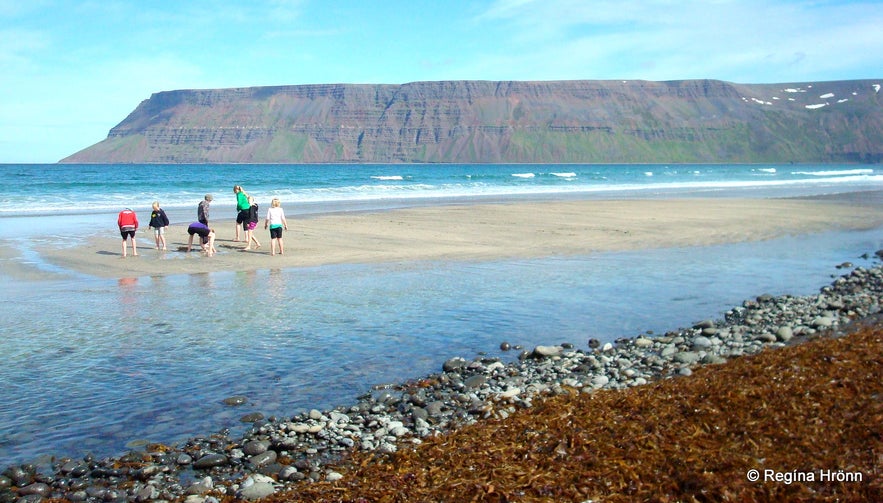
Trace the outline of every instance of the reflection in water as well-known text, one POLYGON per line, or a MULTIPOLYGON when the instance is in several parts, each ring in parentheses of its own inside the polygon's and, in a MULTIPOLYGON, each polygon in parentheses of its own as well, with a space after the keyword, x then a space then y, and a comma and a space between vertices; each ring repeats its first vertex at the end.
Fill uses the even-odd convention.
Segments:
POLYGON ((270 269, 268 276, 267 289, 271 297, 281 302, 285 299, 286 291, 285 284, 286 284, 284 272, 280 269, 270 269))
POLYGON ((122 278, 118 280, 119 301, 118 305, 121 310, 120 314, 122 323, 131 318, 137 309, 138 295, 137 289, 138 283, 138 278, 122 278))
POLYGON ((195 273, 187 276, 191 281, 192 290, 197 292, 201 290, 211 290, 214 286, 214 275, 210 273, 195 273))

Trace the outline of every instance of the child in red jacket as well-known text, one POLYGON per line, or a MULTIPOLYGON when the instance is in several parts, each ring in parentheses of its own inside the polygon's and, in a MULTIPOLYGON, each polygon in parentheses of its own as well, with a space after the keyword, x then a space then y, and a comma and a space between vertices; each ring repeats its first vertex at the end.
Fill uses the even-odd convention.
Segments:
POLYGON ((131 244, 133 256, 138 256, 135 236, 138 228, 138 221, 135 212, 128 208, 127 208, 119 213, 118 220, 118 224, 122 240, 122 256, 126 258, 127 254, 126 242, 127 238, 131 239, 131 244))

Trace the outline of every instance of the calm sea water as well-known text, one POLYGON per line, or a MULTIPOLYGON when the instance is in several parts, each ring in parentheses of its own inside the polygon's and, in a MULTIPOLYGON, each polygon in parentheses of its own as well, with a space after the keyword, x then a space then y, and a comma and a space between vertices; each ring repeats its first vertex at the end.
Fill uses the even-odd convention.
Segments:
MULTIPOLYGON (((883 248, 882 232, 877 230, 790 237, 762 243, 480 263, 438 262, 356 265, 108 280, 88 277, 27 282, 0 275, 3 309, 0 331, 4 354, 0 380, 0 466, 53 454, 77 457, 89 452, 102 456, 123 453, 133 441, 173 442, 226 428, 243 430, 239 417, 253 411, 282 416, 349 403, 372 386, 436 372, 446 358, 484 353, 509 359, 516 356, 496 349, 503 340, 528 347, 569 341, 583 348, 590 337, 608 340, 649 331, 662 332, 719 315, 742 300, 763 293, 809 294, 830 281, 836 264, 848 260, 863 265, 861 254, 883 248), (235 409, 220 402, 236 393, 250 397, 250 404, 235 409)), ((0 170, 8 188, 0 202, 0 239, 49 271, 32 244, 33 236, 72 239, 87 232, 113 232, 115 212, 126 205, 144 211, 157 198, 177 222, 195 218, 195 205, 207 191, 215 194, 215 217, 233 218, 232 184, 240 184, 261 200, 280 196, 289 215, 395 207, 482 198, 647 197, 820 194, 883 188, 880 168, 845 166, 264 166, 123 166, 5 165, 0 170)))

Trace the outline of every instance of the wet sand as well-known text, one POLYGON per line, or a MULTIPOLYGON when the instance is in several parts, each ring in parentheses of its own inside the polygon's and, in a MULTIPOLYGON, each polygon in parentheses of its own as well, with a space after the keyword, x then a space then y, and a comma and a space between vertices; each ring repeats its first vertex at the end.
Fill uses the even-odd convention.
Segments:
MULTIPOLYGON (((263 247, 255 251, 243 251, 245 242, 233 242, 234 228, 233 220, 215 222, 218 253, 210 258, 197 250, 185 252, 188 237, 186 224, 170 226, 166 232, 168 251, 154 250, 153 232, 144 226, 138 231, 139 257, 121 257, 119 233, 112 226, 78 246, 66 246, 51 242, 37 243, 36 251, 58 271, 73 271, 92 276, 116 278, 223 271, 241 271, 349 263, 392 263, 406 261, 479 260, 585 255, 596 252, 719 244, 771 239, 776 237, 840 229, 868 229, 883 225, 883 205, 864 193, 831 197, 788 199, 713 198, 701 199, 581 200, 433 206, 372 212, 332 214, 297 218, 288 215, 289 230, 284 233, 285 255, 271 256, 268 232, 263 229, 263 218, 255 232, 263 247)), ((14 275, 38 280, 48 274, 20 259, 14 275)), ((14 252, 7 248, 1 254, 6 269, 17 262, 14 252)))

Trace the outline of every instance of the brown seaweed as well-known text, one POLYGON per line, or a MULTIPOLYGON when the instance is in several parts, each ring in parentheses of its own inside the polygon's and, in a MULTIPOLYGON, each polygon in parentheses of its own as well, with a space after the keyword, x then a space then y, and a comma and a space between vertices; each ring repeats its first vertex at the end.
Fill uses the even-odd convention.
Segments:
POLYGON ((735 359, 726 364, 699 368, 691 376, 668 379, 626 390, 608 390, 547 397, 503 420, 485 420, 388 455, 355 452, 336 468, 345 477, 335 482, 304 483, 289 492, 275 494, 264 501, 354 502, 569 501, 633 502, 792 501, 883 501, 883 326, 866 326, 845 337, 828 337, 735 359), (760 481, 749 481, 750 470, 758 470, 760 481))

